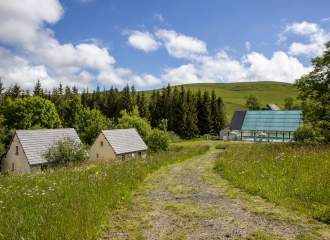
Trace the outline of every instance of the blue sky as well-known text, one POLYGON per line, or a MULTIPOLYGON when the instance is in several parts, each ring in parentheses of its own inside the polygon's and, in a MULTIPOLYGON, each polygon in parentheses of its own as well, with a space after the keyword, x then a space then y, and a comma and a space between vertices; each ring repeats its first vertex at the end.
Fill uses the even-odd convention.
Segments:
POLYGON ((41 80, 42 86, 50 89, 62 82, 65 85, 94 89, 97 83, 108 88, 112 85, 122 89, 125 84, 135 85, 137 89, 154 89, 168 84, 175 85, 189 83, 261 81, 276 81, 293 83, 295 79, 311 71, 310 58, 321 55, 324 50, 324 43, 330 40, 330 1, 260 1, 211 1, 205 0, 159 1, 77 0, 0 0, 0 76, 7 87, 16 82, 24 88, 33 89, 37 79, 41 80))

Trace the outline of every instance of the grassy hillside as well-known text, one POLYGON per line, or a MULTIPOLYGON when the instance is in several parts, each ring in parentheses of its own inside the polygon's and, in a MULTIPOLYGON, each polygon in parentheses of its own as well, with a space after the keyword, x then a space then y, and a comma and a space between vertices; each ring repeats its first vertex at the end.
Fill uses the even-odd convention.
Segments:
MULTIPOLYGON (((239 83, 212 83, 190 84, 183 85, 195 92, 200 88, 202 92, 205 90, 212 91, 213 88, 217 95, 222 97, 226 105, 228 122, 230 122, 232 117, 235 110, 247 110, 244 105, 245 105, 246 101, 245 97, 251 94, 255 95, 261 102, 264 107, 268 104, 276 104, 282 109, 284 109, 284 99, 286 96, 290 96, 294 98, 298 95, 298 91, 292 84, 279 82, 243 82, 239 83)), ((152 91, 146 91, 146 96, 150 97, 152 91)))

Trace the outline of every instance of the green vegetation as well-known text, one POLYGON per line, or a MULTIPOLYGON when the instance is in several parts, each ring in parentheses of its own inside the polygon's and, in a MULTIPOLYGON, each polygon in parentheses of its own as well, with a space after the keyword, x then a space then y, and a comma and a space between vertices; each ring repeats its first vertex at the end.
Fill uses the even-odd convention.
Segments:
POLYGON ((49 162, 51 166, 67 166, 83 162, 87 162, 89 158, 88 151, 88 147, 84 146, 82 143, 78 143, 74 138, 66 137, 57 141, 51 146, 47 149, 47 150, 43 155, 44 158, 49 162))
MULTIPOLYGON (((200 89, 203 93, 205 90, 211 92, 213 88, 216 95, 221 97, 224 102, 227 114, 227 121, 230 123, 232 117, 235 110, 249 110, 245 107, 246 101, 245 97, 252 95, 256 96, 264 107, 268 104, 277 104, 280 109, 285 109, 285 105, 284 101, 285 97, 291 97, 295 99, 298 95, 298 91, 293 84, 278 82, 241 82, 239 83, 212 83, 190 84, 183 85, 186 89, 190 89, 194 94, 200 89)), ((147 98, 150 98, 152 91, 146 91, 145 94, 147 98)))
POLYGON ((318 220, 330 223, 330 190, 329 186, 330 178, 329 174, 330 164, 330 145, 282 144, 260 145, 238 144, 232 145, 225 151, 220 152, 215 164, 215 169, 219 170, 222 176, 230 181, 238 187, 250 193, 261 196, 272 202, 300 211, 318 220))
POLYGON ((304 123, 310 123, 317 131, 317 135, 326 138, 330 143, 330 41, 325 44, 326 49, 323 56, 314 58, 311 61, 314 67, 313 71, 297 80, 296 79, 295 85, 299 91, 298 99, 302 102, 303 117, 304 123))
POLYGON ((143 159, 133 159, 121 162, 102 162, 92 165, 81 164, 80 166, 65 168, 58 168, 51 171, 28 174, 0 176, 0 239, 95 239, 101 229, 102 224, 106 224, 110 214, 119 205, 130 200, 132 190, 138 187, 140 182, 151 172, 170 164, 186 160, 193 157, 204 154, 210 149, 208 145, 203 147, 180 151, 181 152, 155 154, 143 159))

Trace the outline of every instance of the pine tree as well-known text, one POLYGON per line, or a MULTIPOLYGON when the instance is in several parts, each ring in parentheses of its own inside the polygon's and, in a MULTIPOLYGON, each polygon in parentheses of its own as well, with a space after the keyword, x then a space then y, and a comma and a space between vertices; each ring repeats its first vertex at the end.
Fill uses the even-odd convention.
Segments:
POLYGON ((168 131, 172 131, 173 129, 173 123, 174 125, 173 118, 172 100, 172 89, 169 83, 168 86, 166 88, 165 106, 165 117, 168 121, 168 131))
POLYGON ((20 98, 21 96, 22 89, 21 91, 20 87, 16 82, 13 87, 11 89, 11 93, 12 99, 20 98))
POLYGON ((185 131, 183 135, 183 138, 186 139, 194 139, 199 132, 199 130, 197 126, 198 119, 197 115, 196 104, 194 97, 194 96, 190 90, 188 90, 187 93, 186 107, 187 111, 186 124, 185 131))
POLYGON ((214 135, 219 133, 221 129, 220 122, 220 112, 218 106, 216 95, 214 89, 212 89, 211 96, 211 110, 212 128, 213 130, 212 135, 214 135))
POLYGON ((126 85, 123 90, 120 102, 121 102, 121 105, 120 110, 126 109, 127 113, 130 113, 133 109, 132 101, 130 91, 130 89, 128 85, 126 85))
POLYGON ((87 109, 87 96, 85 88, 84 88, 81 95, 81 102, 85 109, 86 107, 87 109))
POLYGON ((202 103, 203 107, 200 114, 201 118, 200 120, 199 118, 200 124, 200 129, 201 135, 207 134, 213 132, 212 124, 211 111, 211 102, 209 94, 209 92, 205 90, 203 95, 202 98, 202 103))
POLYGON ((64 97, 66 101, 68 101, 72 99, 74 97, 72 95, 71 88, 67 85, 65 89, 65 93, 64 97))
POLYGON ((178 117, 178 110, 177 110, 180 103, 179 98, 179 92, 176 86, 175 86, 173 90, 173 92, 171 100, 171 104, 172 114, 173 120, 171 130, 172 131, 178 134, 178 130, 179 130, 177 122, 178 117))
POLYGON ((118 110, 118 91, 116 91, 111 85, 111 88, 107 97, 107 109, 106 116, 109 118, 115 118, 119 115, 116 114, 119 114, 117 110, 118 110))
POLYGON ((4 93, 5 88, 3 87, 3 83, 1 77, 0 78, 0 96, 1 98, 4 93))
POLYGON ((136 90, 134 85, 132 85, 131 90, 132 105, 133 106, 137 105, 136 100, 136 90))
POLYGON ((30 97, 30 91, 31 90, 27 89, 25 95, 27 96, 25 97, 30 97))
POLYGON ((38 78, 36 85, 35 84, 33 95, 36 96, 41 96, 42 92, 41 83, 39 79, 38 78))
POLYGON ((79 91, 78 93, 78 90, 75 85, 72 87, 72 91, 73 95, 78 95, 79 91))
POLYGON ((196 95, 196 106, 198 122, 197 121, 197 126, 199 130, 199 134, 202 135, 204 134, 202 132, 203 124, 202 120, 203 116, 202 117, 203 109, 203 102, 201 90, 200 89, 196 92, 195 97, 196 95))
POLYGON ((137 103, 138 105, 139 114, 141 118, 146 118, 144 119, 150 120, 150 113, 147 101, 145 95, 145 94, 143 91, 140 96, 138 92, 139 100, 137 103))
POLYGON ((150 116, 150 120, 151 126, 155 128, 158 127, 159 124, 161 119, 160 113, 160 109, 158 108, 160 99, 160 95, 159 92, 154 89, 150 98, 149 108, 150 116))
POLYGON ((221 97, 218 97, 217 101, 217 105, 219 110, 219 116, 220 114, 219 121, 220 125, 219 123, 220 130, 224 129, 227 125, 226 110, 225 105, 221 97))

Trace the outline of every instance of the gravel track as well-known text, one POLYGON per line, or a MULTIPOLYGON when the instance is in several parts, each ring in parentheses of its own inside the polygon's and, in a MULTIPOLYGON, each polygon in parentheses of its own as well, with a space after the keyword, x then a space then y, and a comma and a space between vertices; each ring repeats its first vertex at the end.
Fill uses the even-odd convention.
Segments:
POLYGON ((306 229, 289 223, 284 221, 280 221, 273 217, 265 215, 256 215, 246 208, 243 200, 236 198, 231 198, 225 197, 225 192, 220 188, 216 188, 206 183, 205 178, 221 178, 217 172, 211 170, 217 152, 213 150, 209 154, 171 166, 159 172, 153 174, 143 182, 141 190, 137 191, 134 195, 132 204, 113 215, 112 220, 116 226, 120 225, 120 227, 111 227, 105 230, 105 234, 104 239, 205 239, 294 239, 304 233, 306 229))

